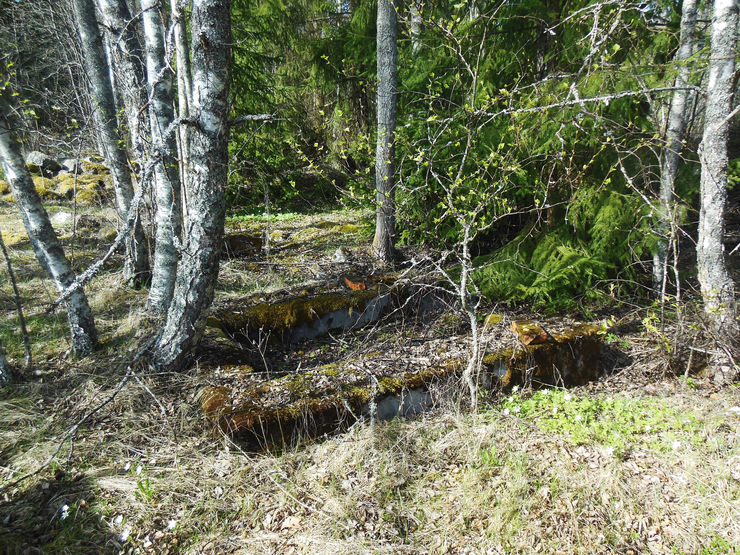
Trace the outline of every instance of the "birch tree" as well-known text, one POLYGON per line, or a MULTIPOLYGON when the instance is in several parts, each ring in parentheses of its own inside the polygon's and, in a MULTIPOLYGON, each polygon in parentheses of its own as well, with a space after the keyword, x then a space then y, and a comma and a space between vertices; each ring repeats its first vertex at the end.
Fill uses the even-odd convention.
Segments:
MULTIPOLYGON (((76 23, 81 40, 85 69, 89 80, 91 101, 94 119, 97 127, 104 158, 113 178, 118 215, 125 221, 133 196, 133 187, 126 152, 123 146, 117 123, 114 95, 108 75, 108 66, 97 22, 93 0, 72 0, 76 23)), ((148 282, 149 270, 143 229, 140 223, 136 222, 133 232, 125 242, 124 278, 137 288, 148 282)))
POLYGON ((166 67, 164 31, 165 13, 159 0, 142 0, 143 21, 145 44, 150 116, 151 138, 153 153, 156 157, 155 172, 156 212, 156 238, 152 279, 148 301, 151 308, 156 312, 165 313, 172 297, 175 281, 178 254, 175 244, 181 233, 180 184, 179 167, 177 163, 177 141, 175 135, 164 133, 174 121, 174 109, 171 71, 166 67))
POLYGON ((738 27, 738 4, 736 0, 715 0, 712 22, 710 63, 707 89, 704 130, 700 151, 701 168, 700 207, 697 253, 698 275, 706 314, 720 339, 732 344, 737 342, 738 326, 733 281, 727 268, 723 243, 725 228, 725 215, 727 195, 728 147, 729 125, 732 114, 738 27))
MULTIPOLYGON (((11 108, 0 92, 0 161, 6 179, 16 200, 28 236, 35 247, 35 251, 40 263, 48 270, 56 288, 61 292, 73 284, 75 280, 75 275, 65 255, 29 173, 25 165, 20 146, 12 131, 17 125, 12 116, 11 108)), ((70 295, 65 303, 73 350, 79 357, 89 354, 97 345, 97 334, 92 313, 83 290, 80 288, 70 295)))
POLYGON ((686 88, 689 84, 691 71, 688 61, 694 51, 697 14, 697 0, 683 0, 679 46, 674 58, 677 66, 677 73, 674 84, 676 89, 672 92, 665 138, 665 145, 660 163, 660 182, 659 203, 660 209, 656 230, 658 241, 653 259, 653 278, 654 290, 662 299, 665 295, 665 286, 667 278, 667 262, 670 239, 675 239, 675 220, 673 213, 675 206, 675 189, 674 184, 679 166, 681 153, 686 136, 689 109, 691 104, 691 95, 686 88))
POLYGON ((225 216, 225 190, 228 172, 228 100, 231 52, 230 0, 194 0, 192 11, 192 91, 190 119, 189 158, 192 175, 187 184, 188 215, 184 222, 182 255, 177 274, 174 291, 165 322, 153 348, 153 359, 160 367, 172 370, 181 369, 188 362, 205 326, 205 312, 212 302, 217 276, 225 216))
POLYGON ((376 191, 376 225, 373 246, 376 257, 384 264, 392 263, 394 256, 395 218, 395 131, 396 125, 398 65, 397 24, 396 8, 393 0, 378 0, 377 11, 377 73, 378 77, 377 102, 377 136, 375 169, 376 191))
POLYGON ((131 144, 137 157, 141 157, 142 153, 141 134, 147 131, 147 122, 146 111, 142 111, 146 103, 144 55, 139 37, 137 21, 132 18, 129 8, 125 0, 96 0, 102 17, 101 23, 110 44, 114 63, 113 68, 119 87, 131 139, 131 144))

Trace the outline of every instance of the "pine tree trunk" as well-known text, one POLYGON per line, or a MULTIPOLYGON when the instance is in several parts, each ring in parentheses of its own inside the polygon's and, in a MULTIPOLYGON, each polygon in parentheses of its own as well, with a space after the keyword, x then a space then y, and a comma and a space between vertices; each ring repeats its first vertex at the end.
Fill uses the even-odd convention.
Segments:
POLYGON ((191 105, 190 162, 193 174, 188 183, 188 214, 184 228, 184 249, 178 270, 174 293, 163 328, 154 347, 153 358, 160 367, 170 370, 180 370, 188 362, 205 326, 205 314, 212 301, 217 277, 225 214, 225 189, 228 173, 228 98, 231 51, 230 0, 194 0, 192 15, 192 47, 193 94, 191 105))
POLYGON ((395 228, 395 134, 396 123, 398 54, 397 37, 397 15, 393 0, 378 0, 377 15, 377 69, 378 79, 377 102, 377 136, 375 169, 376 187, 376 227, 373 246, 376 257, 384 264, 392 264, 394 256, 395 228))
MULTIPOLYGON (((133 187, 126 153, 123 147, 117 124, 114 96, 108 75, 108 68, 95 14, 95 7, 92 0, 72 0, 77 25, 81 40, 86 73, 90 82, 90 89, 93 114, 100 138, 103 154, 113 179, 118 213, 124 222, 133 197, 133 187)), ((141 224, 137 222, 131 237, 126 238, 125 249, 124 278, 138 288, 149 280, 149 271, 144 234, 141 224)))
MULTIPOLYGON (((11 111, 4 98, 0 98, 0 159, 5 177, 16 200, 27 234, 37 248, 36 253, 42 265, 48 268, 57 290, 61 292, 74 282, 75 275, 65 255, 29 173, 26 168, 19 144, 12 133, 11 111)), ((97 335, 92 313, 83 290, 79 288, 65 302, 73 349, 78 356, 83 356, 91 352, 97 344, 97 335)))
POLYGON ((144 82, 145 76, 144 58, 137 30, 139 26, 132 18, 129 8, 125 0, 97 0, 102 18, 102 22, 111 46, 112 68, 119 85, 118 89, 122 98, 132 146, 139 162, 143 153, 141 136, 148 133, 146 111, 141 111, 147 101, 144 82))
POLYGON ((667 255, 673 220, 675 201, 675 189, 674 184, 680 162, 681 150, 685 139, 691 95, 688 91, 679 88, 688 86, 691 72, 687 61, 692 55, 694 50, 697 15, 696 0, 683 0, 679 45, 674 60, 678 67, 674 84, 677 89, 672 94, 664 147, 660 171, 660 211, 655 231, 658 236, 658 242, 653 260, 653 282, 655 293, 662 298, 667 271, 667 255))
POLYGON ((738 328, 733 281, 726 266, 723 242, 725 229, 725 214, 727 195, 729 117, 733 104, 733 85, 737 47, 738 21, 738 5, 736 0, 715 0, 712 24, 711 49, 703 139, 700 153, 701 165, 701 203, 697 252, 698 275, 706 314, 721 339, 734 344, 737 340, 738 328))
POLYGON ((151 137, 154 154, 157 158, 155 169, 156 213, 156 238, 151 286, 148 299, 149 305, 154 312, 165 313, 171 300, 174 288, 178 259, 175 238, 179 240, 181 233, 180 178, 177 151, 177 140, 174 134, 164 135, 174 119, 174 110, 171 73, 165 64, 165 48, 163 28, 165 17, 159 0, 142 0, 147 72, 150 102, 151 137))

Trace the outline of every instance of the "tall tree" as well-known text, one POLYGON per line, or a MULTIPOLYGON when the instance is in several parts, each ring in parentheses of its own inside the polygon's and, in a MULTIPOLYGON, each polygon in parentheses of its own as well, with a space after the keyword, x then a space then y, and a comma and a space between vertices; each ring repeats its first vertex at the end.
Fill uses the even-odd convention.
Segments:
POLYGON ((172 88, 172 75, 165 59, 165 45, 163 28, 167 19, 160 0, 142 0, 143 19, 150 115, 151 139, 156 162, 155 170, 156 212, 156 238, 151 288, 149 294, 149 304, 155 312, 167 312, 174 288, 178 255, 175 243, 181 236, 180 180, 177 149, 177 140, 174 133, 165 133, 174 120, 174 108, 172 88))
POLYGON ((395 222, 395 139, 397 100, 398 68, 397 17, 396 8, 393 0, 378 0, 377 12, 377 135, 375 168, 376 190, 376 226, 373 247, 376 257, 385 264, 392 263, 394 256, 395 222))
MULTIPOLYGON (((27 233, 33 245, 40 262, 49 272, 57 289, 61 291, 72 285, 75 280, 75 275, 66 257, 24 162, 20 146, 12 131, 18 126, 7 101, 0 92, 0 161, 6 179, 16 200, 27 233)), ((92 313, 83 290, 79 287, 65 302, 73 349, 78 356, 83 356, 91 352, 97 344, 97 334, 92 313)))
MULTIPOLYGON (((86 72, 89 80, 91 101, 94 118, 100 138, 100 142, 106 163, 110 169, 114 184, 117 208, 120 218, 125 221, 133 196, 133 187, 126 154, 117 124, 114 95, 108 73, 108 66, 96 17, 93 0, 72 0, 76 22, 81 41, 86 72)), ((124 278, 138 288, 148 281, 149 271, 144 233, 141 225, 137 220, 132 234, 126 239, 125 248, 124 278)))
POLYGON ((663 296, 667 273, 667 262, 670 237, 674 236, 672 230, 675 225, 673 213, 675 205, 675 189, 674 184, 679 166, 681 153, 686 134, 691 95, 686 88, 689 84, 691 71, 688 62, 694 51, 697 14, 697 0, 683 0, 679 44, 674 60, 677 66, 677 73, 674 83, 676 88, 672 93, 665 139, 665 145, 662 155, 660 171, 660 191, 659 196, 660 208, 656 230, 658 241, 653 259, 653 283, 656 294, 663 296))
POLYGON ((132 18, 127 2, 123 0, 96 0, 102 17, 101 23, 111 46, 114 72, 122 100, 131 139, 131 144, 137 157, 141 157, 142 153, 141 135, 147 132, 147 124, 146 111, 142 110, 146 103, 144 55, 138 32, 138 21, 132 18))
MULTIPOLYGON (((190 3, 186 0, 170 0, 177 67, 178 109, 178 117, 187 118, 189 114, 189 100, 192 96, 192 92, 189 50, 188 46, 186 24, 184 14, 184 6, 190 3)), ((181 174, 180 175, 181 186, 184 190, 187 179, 188 126, 180 126, 178 133, 178 144, 181 174)))
POLYGON ((712 21, 710 66, 708 78, 704 130, 700 151, 701 167, 700 209, 697 254, 698 275, 706 314, 721 339, 733 343, 737 342, 738 326, 733 281, 727 269, 723 242, 724 238, 728 175, 728 147, 729 125, 732 114, 738 27, 738 0, 715 0, 712 21))
POLYGON ((191 356, 205 326, 205 312, 212 302, 217 276, 225 216, 225 190, 228 172, 228 124, 231 39, 230 0, 194 0, 192 12, 192 97, 190 107, 190 148, 189 157, 192 175, 187 184, 187 216, 184 223, 183 248, 172 300, 162 329, 153 348, 153 358, 159 366, 172 370, 181 369, 191 356))

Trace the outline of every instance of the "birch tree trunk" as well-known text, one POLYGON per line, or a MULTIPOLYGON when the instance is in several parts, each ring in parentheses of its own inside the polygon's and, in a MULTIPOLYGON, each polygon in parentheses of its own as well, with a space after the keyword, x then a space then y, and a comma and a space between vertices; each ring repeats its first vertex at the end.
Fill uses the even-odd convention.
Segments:
POLYGON ((420 4, 413 0, 409 8, 410 20, 410 33, 412 48, 412 54, 416 55, 419 53, 421 46, 421 35, 423 23, 420 4))
POLYGON ((691 98, 689 91, 679 89, 689 84, 691 71, 687 61, 692 55, 694 50, 697 15, 697 0, 683 0, 679 45, 674 60, 677 66, 677 73, 674 84, 676 89, 672 94, 664 147, 660 171, 660 190, 659 195, 660 211, 655 231, 658 236, 658 242, 653 259, 653 283, 656 294, 662 299, 665 294, 664 288, 667 277, 667 256, 670 239, 673 235, 674 225, 675 189, 674 184, 680 161, 681 152, 685 138, 691 98))
POLYGON ((180 184, 179 167, 177 163, 177 139, 173 133, 166 136, 165 132, 174 120, 174 110, 171 73, 165 63, 165 45, 163 28, 166 23, 160 0, 142 0, 143 20, 145 43, 152 146, 154 154, 157 158, 155 167, 156 225, 156 238, 152 279, 148 300, 149 305, 154 312, 163 313, 167 311, 174 288, 178 259, 175 239, 180 239, 181 231, 180 184))
MULTIPOLYGON (((16 200, 28 236, 37 247, 36 253, 42 263, 49 271, 57 290, 61 292, 74 282, 75 276, 52 226, 47 213, 35 188, 31 177, 26 168, 19 144, 11 131, 14 127, 11 123, 11 111, 4 98, 0 97, 0 161, 6 179, 16 200)), ((78 356, 83 356, 91 352, 97 344, 97 334, 92 313, 83 290, 78 288, 65 302, 73 349, 78 356)))
MULTIPOLYGON (((189 118, 189 101, 192 97, 192 85, 191 80, 190 57, 184 13, 184 8, 189 2, 182 0, 171 0, 171 6, 176 56, 178 99, 178 117, 183 118, 189 118)), ((189 168, 188 158, 189 146, 188 135, 189 131, 187 126, 181 126, 179 130, 178 143, 181 170, 180 177, 183 196, 187 188, 187 183, 189 168)), ((181 202, 184 217, 186 214, 186 202, 181 202)))
POLYGON ((376 226, 373 247, 376 257, 384 264, 392 264, 394 256, 395 222, 395 134, 396 123, 398 55, 397 36, 397 15, 393 0, 378 0, 377 13, 377 71, 378 79, 377 102, 377 135, 375 168, 376 188, 376 226))
POLYGON ((192 45, 193 96, 191 102, 190 160, 192 176, 188 183, 188 214, 184 228, 184 245, 172 299, 165 322, 153 349, 154 362, 166 370, 180 370, 188 362, 205 326, 205 313, 212 301, 217 277, 225 216, 225 189, 228 172, 228 99, 231 52, 230 0, 194 0, 192 14, 192 45))
POLYGON ((125 0, 96 0, 102 17, 102 26, 106 30, 112 52, 113 63, 111 67, 115 76, 123 103, 132 146, 137 157, 141 162, 142 148, 141 135, 147 132, 147 113, 141 109, 146 105, 144 56, 137 31, 137 22, 133 20, 128 6, 125 0))
MULTIPOLYGON (((104 157, 112 175, 115 191, 117 210, 121 220, 125 220, 133 197, 133 187, 126 153, 123 147, 117 124, 114 96, 108 75, 108 68, 95 14, 95 7, 92 0, 72 0, 77 26, 81 39, 85 68, 90 84, 91 101, 94 119, 97 126, 104 157)), ((138 288, 148 281, 149 273, 147 254, 143 230, 141 225, 137 220, 132 234, 125 242, 124 278, 138 288)))
POLYGON ((729 122, 733 103, 735 60, 737 52, 738 18, 738 4, 736 0, 715 0, 712 22, 711 47, 703 139, 700 151, 701 167, 700 209, 697 254, 698 277, 700 282, 705 311, 720 339, 732 344, 737 342, 738 326, 733 281, 726 266, 724 248, 725 214, 727 195, 727 186, 729 122))
POLYGON ((10 382, 10 375, 5 356, 1 345, 0 348, 0 386, 4 385, 10 382))

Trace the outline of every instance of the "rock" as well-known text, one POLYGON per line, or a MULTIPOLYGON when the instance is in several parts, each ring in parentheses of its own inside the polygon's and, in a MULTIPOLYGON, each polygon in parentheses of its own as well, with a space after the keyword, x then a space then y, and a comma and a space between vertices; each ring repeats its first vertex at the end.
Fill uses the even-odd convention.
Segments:
POLYGON ((63 170, 69 173, 82 173, 82 166, 79 160, 71 158, 68 158, 61 161, 61 165, 63 170))
POLYGON ((50 221, 54 227, 69 225, 72 221, 73 216, 71 212, 61 211, 51 216, 50 221))
POLYGON ((348 262, 351 255, 350 251, 345 247, 339 247, 334 253, 332 257, 332 262, 339 263, 344 263, 348 262))
POLYGON ((552 338, 547 331, 535 322, 528 320, 516 320, 512 322, 512 328, 517 335, 522 344, 527 345, 538 345, 552 340, 552 338))
POLYGON ((263 238, 256 236, 251 236, 244 233, 232 233, 224 237, 223 244, 223 255, 230 258, 259 253, 263 247, 263 238))
POLYGON ((39 151, 32 151, 26 155, 26 162, 27 166, 32 173, 37 173, 47 177, 55 176, 62 168, 62 167, 57 161, 45 154, 39 151), (32 171, 33 167, 36 171, 32 171))

